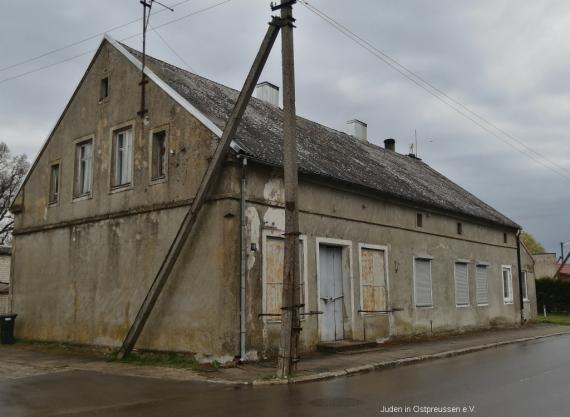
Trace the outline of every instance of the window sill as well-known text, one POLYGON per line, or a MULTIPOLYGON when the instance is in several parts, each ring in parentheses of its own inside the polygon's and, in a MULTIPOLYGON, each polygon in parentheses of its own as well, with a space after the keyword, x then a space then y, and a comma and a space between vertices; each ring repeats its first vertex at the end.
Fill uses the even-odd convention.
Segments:
POLYGON ((526 303, 530 303, 530 299, 523 299, 523 302, 526 303))
POLYGON ((504 305, 512 305, 513 303, 513 301, 511 300, 504 300, 504 305))
POLYGON ((165 175, 164 177, 152 178, 150 180, 150 185, 154 185, 166 183, 168 180, 168 179, 165 175))
POLYGON ((92 199, 92 194, 90 193, 88 194, 86 194, 73 197, 72 201, 73 203, 82 201, 92 199))
POLYGON ((48 203, 47 207, 50 208, 59 207, 59 200, 54 202, 48 203))
POLYGON ((114 186, 110 189, 109 194, 113 194, 125 191, 131 190, 134 188, 132 183, 122 185, 114 186))
POLYGON ((470 304, 460 305, 456 304, 456 308, 468 308, 472 306, 470 304))
POLYGON ((490 305, 487 303, 485 304, 477 304, 477 307, 487 307, 490 305))
POLYGON ((381 312, 367 313, 361 312, 359 313, 361 317, 370 317, 383 316, 387 316, 391 313, 387 312, 381 312))

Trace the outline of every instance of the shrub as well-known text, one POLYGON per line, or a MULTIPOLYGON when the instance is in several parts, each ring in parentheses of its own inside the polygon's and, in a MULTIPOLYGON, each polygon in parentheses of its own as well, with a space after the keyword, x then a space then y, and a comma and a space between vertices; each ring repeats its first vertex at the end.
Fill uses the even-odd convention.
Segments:
POLYGON ((537 307, 540 314, 545 304, 548 312, 570 312, 570 281, 554 279, 549 278, 545 279, 536 280, 536 285, 537 307))

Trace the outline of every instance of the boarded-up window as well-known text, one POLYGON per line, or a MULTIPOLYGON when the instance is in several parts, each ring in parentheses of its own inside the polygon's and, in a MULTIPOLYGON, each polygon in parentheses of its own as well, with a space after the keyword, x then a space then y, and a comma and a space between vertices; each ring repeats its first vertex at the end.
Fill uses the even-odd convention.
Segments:
POLYGON ((414 287, 415 305, 418 307, 429 307, 433 305, 432 294, 431 260, 429 259, 416 258, 414 261, 414 287))
MULTIPOLYGON (((264 313, 269 314, 269 320, 280 320, 282 301, 283 274, 284 260, 284 238, 273 236, 268 236, 266 240, 266 245, 265 249, 266 253, 265 278, 266 291, 265 298, 266 302, 264 313)), ((300 303, 304 304, 305 297, 304 294, 305 290, 304 267, 304 259, 303 242, 300 241, 299 255, 300 275, 300 303)), ((304 312, 303 307, 299 311, 304 312)))
POLYGON ((361 275, 362 309, 364 313, 370 313, 387 310, 386 293, 386 276, 385 251, 376 249, 361 248, 361 275))
POLYGON ((468 264, 463 262, 457 262, 455 265, 455 297, 457 306, 469 306, 469 289, 468 268, 468 264))
POLYGON ((504 303, 509 304, 513 302, 512 278, 511 272, 511 268, 505 265, 502 269, 502 277, 503 287, 504 303))
POLYGON ((486 265, 476 265, 476 301, 478 305, 488 305, 488 269, 486 265))

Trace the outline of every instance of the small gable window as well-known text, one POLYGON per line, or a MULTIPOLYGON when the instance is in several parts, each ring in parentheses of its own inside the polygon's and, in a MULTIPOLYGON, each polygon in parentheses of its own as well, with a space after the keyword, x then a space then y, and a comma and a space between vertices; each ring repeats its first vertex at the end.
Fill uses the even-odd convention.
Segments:
POLYGON ((51 205, 57 204, 59 202, 60 184, 60 163, 55 163, 50 166, 50 177, 49 198, 48 202, 51 205))
POLYGON ((154 180, 162 179, 166 178, 167 172, 167 133, 165 129, 152 133, 151 146, 151 179, 154 180))
POLYGON ((458 235, 462 235, 463 233, 462 223, 460 222, 458 222, 457 225, 457 233, 458 235))
POLYGON ((416 218, 416 225, 418 228, 422 228, 423 226, 423 215, 421 213, 417 213, 416 218))
POLYGON ((109 79, 110 78, 106 77, 101 79, 100 83, 99 96, 99 100, 101 101, 107 98, 109 94, 109 79))

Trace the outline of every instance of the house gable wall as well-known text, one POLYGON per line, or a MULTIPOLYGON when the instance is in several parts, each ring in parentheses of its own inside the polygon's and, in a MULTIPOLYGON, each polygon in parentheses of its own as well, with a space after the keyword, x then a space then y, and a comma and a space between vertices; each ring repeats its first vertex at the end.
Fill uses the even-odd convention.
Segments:
MULTIPOLYGON (((148 124, 137 115, 140 108, 140 71, 108 42, 104 42, 62 118, 50 138, 20 194, 22 211, 17 214, 14 247, 13 309, 18 315, 17 337, 30 339, 113 346, 121 344, 189 207, 189 203, 199 184, 218 139, 203 125, 151 81, 147 86, 148 124), (133 186, 119 191, 111 190, 111 132, 113 127, 134 123, 133 186), (92 197, 73 200, 73 189, 75 140, 93 136, 94 148, 92 197), (149 167, 150 129, 166 126, 169 132, 168 180, 151 185, 149 167), (61 191, 58 205, 48 206, 50 161, 61 162, 61 191), (99 82, 105 76, 109 76, 109 97, 99 104, 99 82)), ((138 348, 198 352, 218 358, 237 353, 239 331, 237 306, 239 281, 233 279, 238 273, 239 206, 234 200, 218 201, 214 196, 230 192, 238 182, 231 179, 231 170, 218 181, 213 192, 214 198, 206 204, 138 343, 138 348)))

